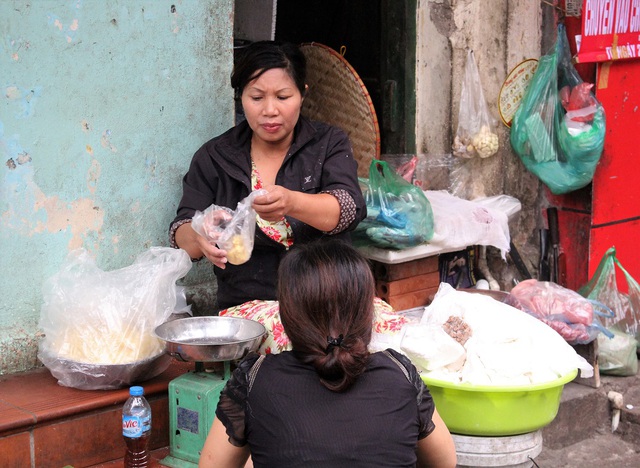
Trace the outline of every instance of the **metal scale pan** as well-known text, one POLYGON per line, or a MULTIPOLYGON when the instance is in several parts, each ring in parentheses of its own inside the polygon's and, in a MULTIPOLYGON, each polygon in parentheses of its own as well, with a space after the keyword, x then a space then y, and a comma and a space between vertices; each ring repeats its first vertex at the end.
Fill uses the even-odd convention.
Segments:
POLYGON ((166 342, 166 352, 178 360, 186 362, 210 362, 231 361, 243 358, 248 353, 257 349, 266 333, 265 327, 256 321, 233 317, 206 316, 208 317, 192 317, 179 319, 164 323, 155 329, 155 335, 160 339, 166 342))
POLYGON ((258 349, 266 332, 265 327, 256 321, 232 317, 207 316, 183 318, 164 323, 155 329, 155 335, 166 343, 166 352, 177 360, 187 362, 195 362, 195 372, 188 372, 172 380, 169 384, 169 424, 170 454, 161 461, 162 465, 174 468, 197 468, 199 456, 215 416, 215 411, 221 391, 230 377, 230 363, 243 358, 249 353, 258 349), (224 371, 204 370, 203 362, 224 362, 224 371))

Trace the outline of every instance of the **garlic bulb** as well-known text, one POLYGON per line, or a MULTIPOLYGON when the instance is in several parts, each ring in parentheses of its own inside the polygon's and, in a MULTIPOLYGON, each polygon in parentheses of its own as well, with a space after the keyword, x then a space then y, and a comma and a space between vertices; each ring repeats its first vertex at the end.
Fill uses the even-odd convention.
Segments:
POLYGON ((488 126, 484 125, 477 134, 472 137, 471 143, 481 158, 485 158, 491 156, 497 152, 499 145, 498 135, 492 132, 488 126))
POLYGON ((488 125, 483 125, 476 134, 469 138, 457 136, 455 137, 453 145, 453 151, 454 155, 463 158, 471 158, 477 155, 482 158, 486 158, 496 153, 499 146, 499 139, 497 134, 493 133, 488 125))

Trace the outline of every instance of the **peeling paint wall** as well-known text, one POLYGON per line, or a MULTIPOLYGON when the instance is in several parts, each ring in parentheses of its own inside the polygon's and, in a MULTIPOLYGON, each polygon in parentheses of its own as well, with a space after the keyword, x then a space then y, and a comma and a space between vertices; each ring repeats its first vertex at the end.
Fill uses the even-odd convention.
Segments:
MULTIPOLYGON (((482 83, 484 96, 496 121, 500 147, 497 154, 485 159, 456 160, 450 172, 450 182, 457 195, 467 198, 505 194, 518 198, 522 204, 522 210, 510 223, 510 233, 514 243, 529 266, 530 271, 534 271, 538 256, 538 228, 540 224, 540 206, 546 202, 541 197, 541 184, 535 176, 526 170, 512 149, 509 140, 509 129, 501 123, 497 107, 500 89, 509 72, 525 58, 539 58, 541 54, 543 9, 553 7, 526 0, 419 0, 417 15, 417 42, 416 97, 417 109, 416 144, 418 152, 434 155, 449 154, 458 123, 459 103, 467 49, 473 50, 482 83)), ((503 289, 510 290, 513 269, 507 269, 497 254, 492 268, 503 289)))
MULTIPOLYGON (((57 271, 70 251, 81 247, 92 253, 101 269, 110 270, 130 265, 137 255, 152 246, 167 246, 167 227, 175 213, 181 190, 181 179, 199 145, 233 125, 233 104, 229 78, 233 57, 233 0, 146 0, 44 0, 32 1, 0 1, 0 238, 0 357, 0 374, 34 367, 43 281, 57 271)), ((211 273, 195 269, 189 275, 204 276, 211 273)))

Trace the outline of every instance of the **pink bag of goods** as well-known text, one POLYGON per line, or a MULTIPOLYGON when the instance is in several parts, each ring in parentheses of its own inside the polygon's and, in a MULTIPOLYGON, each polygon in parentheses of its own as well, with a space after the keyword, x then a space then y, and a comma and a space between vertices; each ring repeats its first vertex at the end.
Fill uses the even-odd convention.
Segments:
POLYGON ((598 316, 609 317, 613 316, 613 312, 604 305, 592 300, 587 299, 576 292, 552 282, 530 279, 521 282, 513 288, 504 302, 537 318, 555 330, 571 345, 586 344, 594 340, 600 332, 608 336, 612 334, 599 323, 598 316))

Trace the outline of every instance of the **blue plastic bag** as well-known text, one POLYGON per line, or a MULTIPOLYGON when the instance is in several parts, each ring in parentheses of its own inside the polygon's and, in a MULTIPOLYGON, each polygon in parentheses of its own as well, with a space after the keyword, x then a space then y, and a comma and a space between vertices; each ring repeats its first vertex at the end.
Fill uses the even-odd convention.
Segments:
POLYGON ((402 249, 419 245, 428 242, 434 235, 434 220, 431 205, 422 189, 406 181, 383 161, 373 160, 370 166, 369 179, 359 178, 360 184, 367 206, 367 216, 358 226, 353 234, 354 242, 359 245, 395 249, 402 249))

